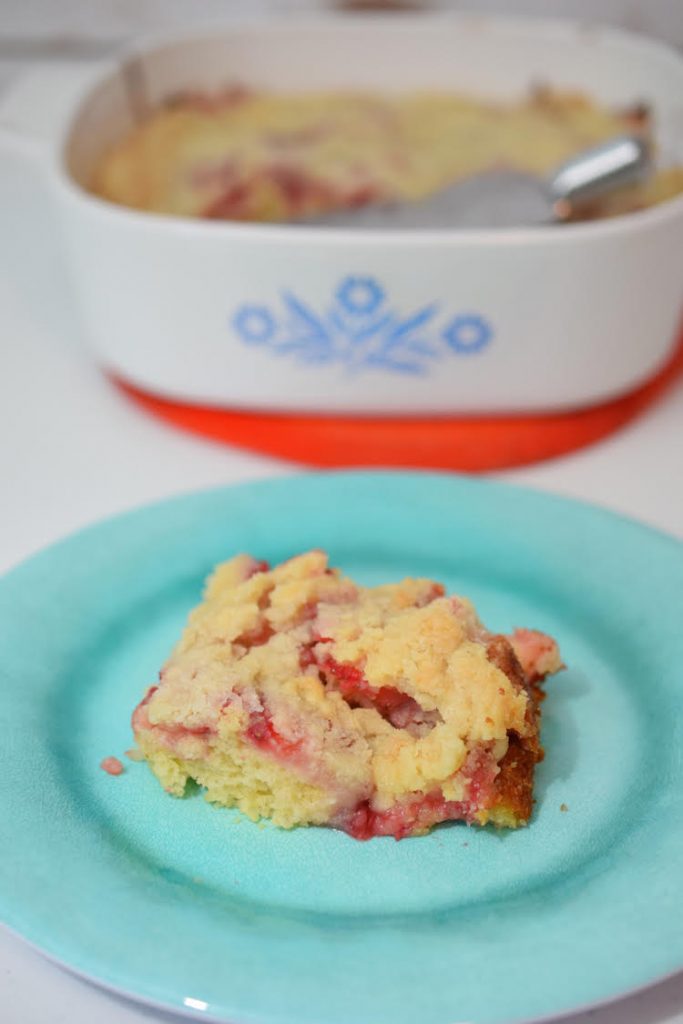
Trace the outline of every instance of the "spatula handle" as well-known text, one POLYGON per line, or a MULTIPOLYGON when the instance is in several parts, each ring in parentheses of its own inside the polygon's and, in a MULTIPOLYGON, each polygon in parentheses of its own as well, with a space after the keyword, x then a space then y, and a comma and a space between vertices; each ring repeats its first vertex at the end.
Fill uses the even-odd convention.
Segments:
POLYGON ((555 171, 548 183, 560 219, 567 215, 572 209, 621 186, 630 185, 642 180, 648 175, 651 169, 651 150, 648 141, 636 136, 622 136, 583 152, 562 165, 555 171))

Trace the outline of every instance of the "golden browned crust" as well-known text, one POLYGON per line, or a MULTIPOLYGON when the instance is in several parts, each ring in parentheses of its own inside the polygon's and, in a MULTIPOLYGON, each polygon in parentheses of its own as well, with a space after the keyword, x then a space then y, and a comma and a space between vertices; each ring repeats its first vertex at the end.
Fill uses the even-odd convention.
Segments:
POLYGON ((526 823, 530 818, 533 807, 533 786, 535 765, 543 759, 544 753, 540 740, 540 703, 545 695, 539 683, 527 681, 511 645, 506 637, 496 634, 487 645, 487 655, 506 675, 516 689, 524 689, 530 698, 527 708, 527 735, 521 736, 515 732, 508 733, 509 743, 508 751, 500 762, 500 770, 494 784, 494 798, 489 809, 489 819, 492 823, 507 827, 526 823))

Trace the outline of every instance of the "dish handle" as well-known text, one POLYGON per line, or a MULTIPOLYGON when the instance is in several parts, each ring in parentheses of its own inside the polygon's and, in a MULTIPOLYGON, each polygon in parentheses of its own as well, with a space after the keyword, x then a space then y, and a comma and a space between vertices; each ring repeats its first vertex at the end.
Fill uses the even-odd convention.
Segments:
POLYGON ((86 85, 103 68, 104 61, 87 60, 71 64, 62 62, 45 65, 21 72, 12 80, 0 96, 0 146, 32 159, 46 162, 61 138, 65 124, 86 85))

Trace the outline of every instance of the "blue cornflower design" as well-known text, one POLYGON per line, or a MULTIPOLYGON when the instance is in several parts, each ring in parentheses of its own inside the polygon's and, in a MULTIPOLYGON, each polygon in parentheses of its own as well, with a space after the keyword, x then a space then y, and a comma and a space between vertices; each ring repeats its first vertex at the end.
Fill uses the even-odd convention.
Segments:
POLYGON ((384 300, 384 291, 374 279, 369 277, 355 277, 349 276, 343 280, 337 291, 336 297, 345 312, 353 315, 362 316, 370 315, 376 312, 384 300))
POLYGON ((276 324, 274 318, 267 308, 262 306, 245 305, 239 308, 233 319, 233 326, 245 342, 252 344, 265 344, 273 338, 276 330, 276 324))
POLYGON ((479 352, 490 342, 492 335, 492 329, 486 320, 480 316, 475 314, 457 316, 451 320, 442 333, 447 344, 456 352, 463 354, 469 354, 479 352))
POLYGON ((292 291, 282 291, 280 308, 273 310, 263 305, 247 304, 238 308, 231 322, 237 335, 246 344, 262 347, 276 357, 294 359, 302 364, 335 364, 344 366, 349 373, 372 370, 422 376, 449 351, 454 354, 467 356, 484 350, 493 337, 492 327, 482 316, 472 313, 459 315, 449 320, 443 328, 438 328, 439 306, 434 302, 405 313, 395 309, 388 301, 383 287, 371 276, 349 276, 343 279, 336 290, 333 304, 325 310, 318 310, 292 291))

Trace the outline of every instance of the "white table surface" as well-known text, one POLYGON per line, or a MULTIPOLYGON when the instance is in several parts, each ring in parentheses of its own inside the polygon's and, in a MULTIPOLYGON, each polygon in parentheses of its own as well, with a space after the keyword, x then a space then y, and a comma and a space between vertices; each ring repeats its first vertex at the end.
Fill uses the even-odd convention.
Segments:
MULTIPOLYGON (((48 198, 42 190, 40 176, 26 159, 0 149, 0 543, 0 571, 67 533, 119 510, 194 489, 292 472, 292 466, 208 442, 179 432, 147 416, 112 389, 87 356, 48 198)), ((498 478, 585 499, 646 521, 683 538, 683 380, 651 410, 616 436, 580 453, 533 467, 495 474, 498 478)), ((55 967, 0 927, 0 1021, 7 1024, 127 1024, 177 1019, 111 996, 55 967)), ((644 992, 605 1008, 571 1018, 572 1024, 683 1024, 683 973, 644 992)))

